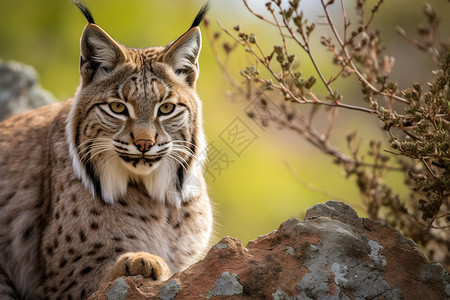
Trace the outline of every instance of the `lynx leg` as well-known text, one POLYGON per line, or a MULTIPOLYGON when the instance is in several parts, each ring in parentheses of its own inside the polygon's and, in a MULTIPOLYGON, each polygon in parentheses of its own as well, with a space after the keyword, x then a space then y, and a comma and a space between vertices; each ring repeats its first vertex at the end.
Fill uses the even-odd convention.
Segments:
POLYGON ((124 276, 130 276, 141 275, 146 278, 150 278, 156 281, 161 281, 167 279, 171 274, 170 270, 165 261, 161 257, 144 252, 129 252, 120 256, 106 277, 105 282, 111 281, 119 277, 124 276))

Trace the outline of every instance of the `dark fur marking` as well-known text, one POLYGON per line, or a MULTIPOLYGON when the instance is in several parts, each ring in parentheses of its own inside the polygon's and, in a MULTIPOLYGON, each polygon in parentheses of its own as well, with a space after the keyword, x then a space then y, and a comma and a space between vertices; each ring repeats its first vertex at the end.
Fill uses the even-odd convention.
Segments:
POLYGON ((129 151, 127 149, 116 145, 114 145, 115 147, 116 148, 121 151, 125 152, 129 151))
POLYGON ((70 248, 68 251, 68 252, 70 255, 74 255, 75 253, 75 252, 74 248, 70 248))
POLYGON ((87 133, 87 132, 89 128, 89 123, 87 123, 83 131, 83 133, 86 137, 87 133))
POLYGON ((94 223, 91 223, 90 227, 92 228, 90 229, 97 230, 99 228, 99 224, 95 222, 93 222, 94 223))
POLYGON ((182 165, 180 165, 177 171, 177 174, 176 187, 179 192, 182 190, 184 178, 184 170, 182 165))
POLYGON ((122 240, 122 238, 120 237, 113 237, 112 239, 117 242, 123 241, 122 240))
POLYGON ((147 222, 148 220, 149 219, 145 216, 141 215, 139 217, 142 221, 147 222))
POLYGON ((59 267, 62 268, 67 264, 67 260, 63 258, 60 262, 59 267))
POLYGON ((68 233, 65 238, 66 241, 69 242, 73 239, 72 238, 68 233))
POLYGON ((120 247, 117 248, 116 247, 114 251, 117 253, 120 253, 126 251, 122 248, 118 248, 120 247))
POLYGON ((6 206, 12 198, 16 195, 16 191, 14 191, 8 194, 7 195, 5 198, 5 200, 2 204, 2 206, 6 206))
POLYGON ((79 214, 77 209, 74 209, 72 212, 72 214, 74 217, 78 217, 79 214))
POLYGON ((23 233, 22 237, 23 241, 27 241, 33 234, 34 230, 34 226, 33 225, 29 225, 25 230, 23 233))
POLYGON ((92 271, 93 269, 93 268, 89 266, 85 268, 80 271, 80 275, 85 275, 92 271))
POLYGON ((126 237, 129 239, 136 239, 136 236, 131 234, 127 234, 126 237))
POLYGON ((97 254, 96 253, 98 252, 95 250, 91 250, 86 254, 90 256, 97 254))
MULTIPOLYGON (((95 170, 91 162, 91 149, 93 141, 92 141, 88 143, 86 153, 90 153, 84 162, 84 166, 87 174, 93 183, 95 194, 102 199, 102 194, 99 176, 98 175, 95 171, 95 170)), ((77 134, 79 134, 78 131, 77 134)), ((78 145, 79 144, 75 145, 78 146, 78 145)))
POLYGON ((85 167, 86 171, 92 182, 94 187, 95 194, 102 199, 103 198, 102 195, 101 186, 99 177, 95 171, 93 166, 90 162, 90 156, 91 158, 90 154, 85 164, 85 167))
POLYGON ((58 230, 58 234, 61 234, 62 232, 62 225, 59 225, 58 230))
POLYGON ((121 199, 117 202, 121 205, 124 206, 128 206, 128 204, 122 199, 121 199))
POLYGON ((82 230, 81 232, 80 230, 79 235, 81 242, 85 242, 86 240, 86 236, 84 232, 82 230))
POLYGON ((130 144, 124 141, 114 139, 115 142, 125 145, 129 145, 130 144))
POLYGON ((179 112, 175 115, 171 116, 171 119, 174 119, 184 114, 186 112, 183 110, 179 112))
POLYGON ((100 211, 99 211, 96 209, 92 209, 90 212, 91 214, 95 216, 99 216, 100 215, 100 211))
POLYGON ((47 247, 46 250, 47 254, 51 255, 55 254, 53 252, 53 248, 51 247, 47 247))
POLYGON ((80 255, 76 257, 72 260, 72 263, 74 263, 78 261, 82 258, 82 255, 80 255))
POLYGON ((173 227, 174 229, 178 229, 180 227, 180 223, 178 221, 173 227))
POLYGON ((80 298, 83 299, 86 297, 86 290, 83 289, 80 294, 80 298))
POLYGON ((104 247, 105 246, 101 243, 96 243, 93 245, 95 249, 99 249, 104 247))
MULTIPOLYGON (((190 149, 192 154, 193 153, 197 154, 196 147, 197 145, 194 144, 192 140, 191 139, 191 144, 190 149)), ((187 166, 190 166, 193 159, 193 157, 194 156, 190 155, 187 160, 187 166)))
POLYGON ((106 256, 101 256, 97 258, 96 257, 96 262, 100 263, 109 258, 106 256))
POLYGON ((73 281, 65 288, 63 292, 66 292, 73 287, 79 283, 77 282, 79 281, 75 280, 73 281))

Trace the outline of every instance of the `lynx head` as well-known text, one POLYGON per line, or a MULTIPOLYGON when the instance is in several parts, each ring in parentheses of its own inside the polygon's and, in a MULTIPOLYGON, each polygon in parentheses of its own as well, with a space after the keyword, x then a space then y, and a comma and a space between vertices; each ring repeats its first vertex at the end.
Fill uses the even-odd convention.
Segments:
POLYGON ((66 130, 74 169, 87 188, 106 203, 112 204, 123 196, 131 185, 137 187, 154 199, 161 201, 171 201, 177 204, 190 198, 205 186, 201 174, 201 152, 205 145, 202 126, 201 103, 196 92, 196 81, 199 73, 198 60, 201 47, 201 36, 199 26, 208 9, 208 4, 201 8, 190 29, 173 42, 164 47, 153 47, 145 49, 129 48, 114 41, 107 33, 94 23, 92 15, 84 4, 74 1, 89 22, 82 35, 80 65, 81 82, 68 118, 66 130))

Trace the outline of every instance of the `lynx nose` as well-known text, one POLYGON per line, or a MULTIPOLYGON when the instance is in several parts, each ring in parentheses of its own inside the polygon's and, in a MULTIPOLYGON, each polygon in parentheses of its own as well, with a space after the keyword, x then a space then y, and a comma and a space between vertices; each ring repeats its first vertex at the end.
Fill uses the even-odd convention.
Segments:
POLYGON ((138 150, 144 153, 150 150, 151 146, 155 145, 153 144, 155 143, 151 140, 145 139, 139 139, 134 143, 138 150))

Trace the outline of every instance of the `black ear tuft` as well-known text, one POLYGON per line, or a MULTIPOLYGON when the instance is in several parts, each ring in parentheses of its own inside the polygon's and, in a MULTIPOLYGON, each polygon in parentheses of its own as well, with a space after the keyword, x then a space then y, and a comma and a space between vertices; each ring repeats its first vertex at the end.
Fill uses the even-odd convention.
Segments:
POLYGON ((88 8, 84 3, 77 0, 72 0, 72 1, 79 9, 83 14, 87 20, 90 24, 95 24, 95 22, 93 18, 92 14, 88 8))
POLYGON ((190 28, 191 29, 200 25, 200 23, 201 23, 208 12, 210 8, 210 1, 207 1, 202 7, 198 13, 192 24, 190 28))

